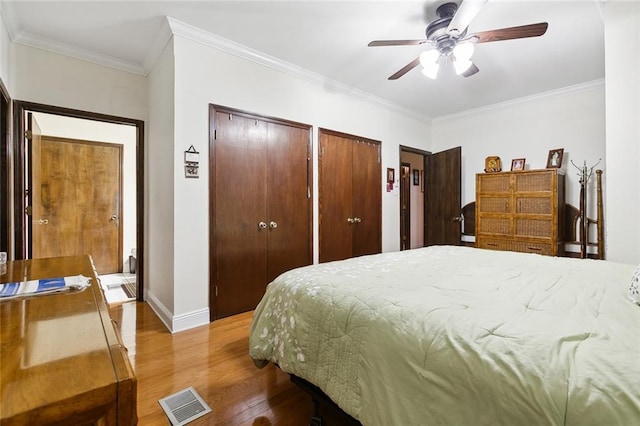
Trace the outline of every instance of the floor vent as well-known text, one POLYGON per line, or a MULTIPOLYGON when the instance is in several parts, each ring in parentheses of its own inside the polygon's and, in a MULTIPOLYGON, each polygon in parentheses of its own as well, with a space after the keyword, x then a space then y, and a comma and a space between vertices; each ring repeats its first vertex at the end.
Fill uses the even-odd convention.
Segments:
POLYGON ((173 426, 177 426, 184 425, 212 411, 192 386, 169 396, 161 399, 160 398, 159 403, 165 412, 173 426))

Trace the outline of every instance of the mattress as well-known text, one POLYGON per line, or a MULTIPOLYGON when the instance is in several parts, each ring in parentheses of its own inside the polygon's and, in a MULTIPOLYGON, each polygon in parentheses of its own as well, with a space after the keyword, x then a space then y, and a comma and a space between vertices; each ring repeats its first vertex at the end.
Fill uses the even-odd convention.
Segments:
POLYGON ((419 249, 361 257, 303 267, 284 273, 271 283, 254 313, 249 342, 250 355, 258 367, 274 362, 284 371, 317 385, 343 410, 366 425, 473 424, 581 425, 640 424, 640 308, 625 296, 635 266, 603 261, 551 257, 532 254, 490 251, 464 247, 436 246, 419 249))

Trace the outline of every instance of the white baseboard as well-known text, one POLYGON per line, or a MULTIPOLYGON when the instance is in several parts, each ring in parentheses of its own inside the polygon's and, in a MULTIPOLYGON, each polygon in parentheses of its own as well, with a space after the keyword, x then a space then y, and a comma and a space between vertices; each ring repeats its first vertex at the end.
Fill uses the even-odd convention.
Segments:
POLYGON ((178 315, 174 315, 154 296, 152 292, 145 288, 144 296, 146 301, 152 309, 171 333, 176 333, 200 326, 209 324, 210 320, 209 308, 204 308, 200 310, 178 315))

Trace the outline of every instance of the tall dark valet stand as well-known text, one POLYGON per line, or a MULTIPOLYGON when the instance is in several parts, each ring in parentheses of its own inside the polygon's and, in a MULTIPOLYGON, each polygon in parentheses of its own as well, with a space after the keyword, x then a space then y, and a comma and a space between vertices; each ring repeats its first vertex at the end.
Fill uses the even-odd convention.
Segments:
MULTIPOLYGON (((582 167, 578 167, 572 160, 572 164, 579 170, 580 196, 579 211, 580 209, 580 258, 588 258, 588 250, 589 220, 587 216, 587 190, 588 182, 592 175, 595 167, 600 163, 600 159, 596 164, 590 167, 587 166, 585 161, 582 167)), ((597 178, 597 250, 599 259, 604 259, 603 211, 602 192, 602 170, 599 169, 595 171, 597 178)))

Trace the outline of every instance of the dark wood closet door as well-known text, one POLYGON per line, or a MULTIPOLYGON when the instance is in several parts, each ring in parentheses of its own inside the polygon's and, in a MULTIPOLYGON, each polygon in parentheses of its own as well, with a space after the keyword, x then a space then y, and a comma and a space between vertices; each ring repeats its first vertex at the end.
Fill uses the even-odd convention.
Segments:
POLYGON ((353 232, 353 256, 358 256, 377 253, 381 252, 381 228, 382 224, 381 211, 381 169, 379 159, 379 145, 370 142, 352 141, 353 149, 352 185, 353 190, 352 201, 352 208, 353 216, 356 221, 352 226, 353 232))
POLYGON ((353 252, 352 224, 347 221, 352 218, 352 158, 353 145, 351 139, 327 133, 321 131, 319 135, 319 146, 320 150, 319 164, 319 261, 323 262, 345 259, 351 257, 353 252))
POLYGON ((309 130, 275 123, 268 123, 268 225, 268 266, 266 282, 270 282, 283 272, 294 268, 312 263, 311 244, 311 216, 310 193, 310 155, 309 148, 310 134, 309 130))
POLYGON ((267 216, 267 124, 263 121, 225 113, 217 112, 215 116, 216 137, 214 143, 215 173, 213 181, 214 205, 213 210, 213 241, 215 265, 213 273, 215 299, 215 317, 219 318, 254 309, 264 293, 267 267, 267 242, 269 218, 267 216), (265 224, 264 228, 259 227, 261 222, 265 224))

